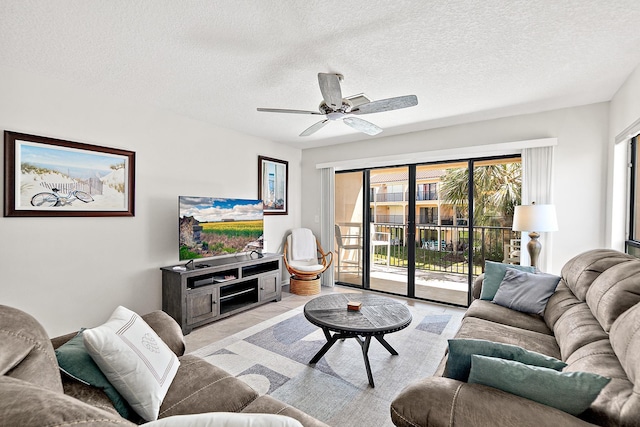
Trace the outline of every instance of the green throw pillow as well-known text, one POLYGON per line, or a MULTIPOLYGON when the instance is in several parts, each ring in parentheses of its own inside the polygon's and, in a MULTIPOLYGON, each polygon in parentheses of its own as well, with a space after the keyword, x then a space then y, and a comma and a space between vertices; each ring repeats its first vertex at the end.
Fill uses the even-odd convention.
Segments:
POLYGON ((85 384, 102 389, 113 403, 116 410, 122 417, 127 419, 134 414, 127 402, 118 392, 107 379, 86 350, 84 345, 82 336, 83 328, 70 340, 55 350, 55 352, 60 369, 69 376, 85 384))
POLYGON ((507 268, 513 268, 518 270, 532 273, 536 273, 536 267, 515 265, 501 263, 490 261, 485 261, 485 265, 484 278, 481 290, 480 299, 492 301, 505 275, 507 268))
POLYGON ((499 389, 561 410, 573 415, 579 415, 587 409, 596 398, 602 389, 609 383, 610 379, 599 375, 587 372, 559 372, 552 369, 527 365, 519 362, 477 355, 473 355, 469 383, 476 383, 499 389))
POLYGON ((562 361, 536 352, 530 351, 518 346, 477 339, 448 339, 449 346, 448 357, 445 367, 444 376, 450 378, 466 382, 468 378, 471 367, 471 357, 476 354, 517 361, 530 365, 540 366, 556 370, 561 370, 568 365, 562 361))

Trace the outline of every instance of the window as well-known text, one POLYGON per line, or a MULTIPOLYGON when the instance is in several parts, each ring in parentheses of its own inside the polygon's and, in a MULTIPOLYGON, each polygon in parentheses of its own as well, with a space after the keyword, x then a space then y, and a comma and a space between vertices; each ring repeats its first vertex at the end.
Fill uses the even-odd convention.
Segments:
POLYGON ((626 252, 635 256, 640 257, 640 160, 640 153, 638 147, 639 135, 631 139, 630 146, 630 171, 629 194, 629 226, 628 239, 626 243, 626 252))
POLYGON ((416 200, 421 201, 434 200, 438 200, 437 193, 437 183, 429 183, 427 184, 419 184, 417 187, 416 200))
POLYGON ((438 215, 437 208, 433 207, 423 208, 421 206, 419 217, 417 222, 420 224, 438 224, 438 215))

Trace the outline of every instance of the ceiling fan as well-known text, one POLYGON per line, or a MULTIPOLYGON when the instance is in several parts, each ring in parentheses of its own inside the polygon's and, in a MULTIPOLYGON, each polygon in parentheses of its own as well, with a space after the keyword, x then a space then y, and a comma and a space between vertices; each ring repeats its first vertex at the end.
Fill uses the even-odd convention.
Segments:
POLYGON ((258 111, 265 112, 322 115, 326 118, 314 124, 302 132, 299 136, 309 136, 323 127, 330 121, 341 120, 350 127, 369 135, 376 135, 383 130, 374 124, 355 116, 405 108, 417 105, 418 101, 416 95, 409 95, 372 101, 362 94, 343 98, 340 83, 343 78, 342 74, 318 73, 318 80, 323 99, 319 106, 319 111, 267 108, 257 108, 258 111))

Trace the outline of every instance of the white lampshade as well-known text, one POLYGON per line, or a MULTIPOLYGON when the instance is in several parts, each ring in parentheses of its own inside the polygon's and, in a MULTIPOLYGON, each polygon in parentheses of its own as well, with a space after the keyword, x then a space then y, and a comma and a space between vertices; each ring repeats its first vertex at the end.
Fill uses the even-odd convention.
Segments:
POLYGON ((526 205, 516 206, 514 212, 512 231, 518 231, 541 232, 554 231, 558 230, 555 205, 533 204, 531 205, 526 205))

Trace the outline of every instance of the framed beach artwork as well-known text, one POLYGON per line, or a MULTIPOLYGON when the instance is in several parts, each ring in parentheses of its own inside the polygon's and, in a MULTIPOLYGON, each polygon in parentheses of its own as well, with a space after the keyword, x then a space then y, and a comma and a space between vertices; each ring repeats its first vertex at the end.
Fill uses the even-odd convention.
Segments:
POLYGON ((258 161, 258 182, 259 194, 258 198, 262 199, 264 208, 264 215, 287 215, 288 203, 288 162, 263 156, 259 156, 258 161))
POLYGON ((4 136, 4 217, 83 216, 134 216, 135 166, 135 152, 45 137, 5 131, 4 136))

